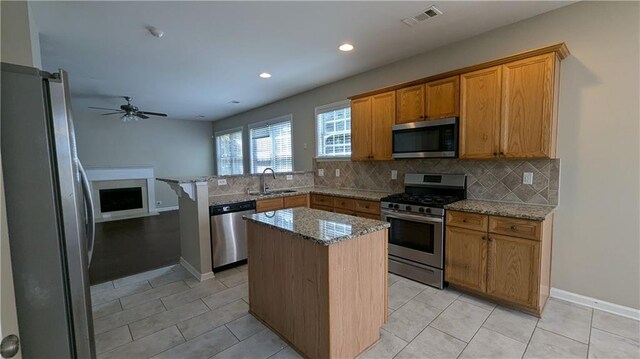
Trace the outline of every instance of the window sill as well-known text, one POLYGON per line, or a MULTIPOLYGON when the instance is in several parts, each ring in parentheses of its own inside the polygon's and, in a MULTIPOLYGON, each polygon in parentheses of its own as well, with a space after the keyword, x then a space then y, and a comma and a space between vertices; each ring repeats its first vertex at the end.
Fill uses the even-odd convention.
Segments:
POLYGON ((313 158, 318 162, 322 162, 339 161, 350 161, 352 157, 348 156, 339 156, 341 157, 336 156, 334 157, 317 157, 313 158))

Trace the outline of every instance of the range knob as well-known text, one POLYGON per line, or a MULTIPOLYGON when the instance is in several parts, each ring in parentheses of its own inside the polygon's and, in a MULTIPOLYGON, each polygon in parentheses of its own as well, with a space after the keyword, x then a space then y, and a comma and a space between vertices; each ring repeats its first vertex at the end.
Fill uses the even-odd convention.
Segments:
POLYGON ((430 213, 431 212, 431 208, 425 208, 425 213, 430 213))
POLYGON ((393 204, 389 203, 388 206, 389 208, 393 208, 395 206, 393 204))
POLYGON ((396 203, 393 207, 395 208, 393 209, 399 209, 399 205, 397 204, 396 203))
POLYGON ((423 212, 425 211, 424 207, 421 207, 417 210, 422 213, 423 212))
POLYGON ((406 208, 406 211, 411 211, 412 210, 411 206, 406 206, 405 210, 406 208))

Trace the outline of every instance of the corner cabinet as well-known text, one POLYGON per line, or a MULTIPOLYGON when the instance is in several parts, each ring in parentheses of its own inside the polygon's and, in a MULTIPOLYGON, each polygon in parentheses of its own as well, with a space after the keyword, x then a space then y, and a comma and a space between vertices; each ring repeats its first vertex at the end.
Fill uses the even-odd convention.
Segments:
POLYGON ((351 160, 392 160, 392 140, 391 131, 392 127, 395 122, 396 102, 396 95, 395 91, 388 92, 358 99, 351 101, 351 141, 352 149, 351 160))
POLYGON ((445 279, 453 286, 520 309, 529 313, 540 316, 550 294, 550 278, 553 217, 552 213, 542 221, 536 221, 504 217, 482 215, 448 210, 446 220, 445 279))
POLYGON ((556 153, 557 111, 557 99, 559 79, 559 59, 556 53, 550 53, 468 73, 461 74, 461 108, 459 157, 465 159, 484 159, 500 157, 513 158, 554 158, 556 153))

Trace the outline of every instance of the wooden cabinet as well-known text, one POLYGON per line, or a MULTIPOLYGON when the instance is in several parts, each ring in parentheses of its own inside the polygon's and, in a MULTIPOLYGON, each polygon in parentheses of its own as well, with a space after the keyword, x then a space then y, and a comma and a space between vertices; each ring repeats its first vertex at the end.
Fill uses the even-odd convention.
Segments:
POLYGON ((395 123, 398 124, 420 121, 424 119, 425 111, 425 84, 421 84, 399 89, 396 92, 396 119, 395 123))
POLYGON ((448 117, 457 117, 459 114, 459 75, 425 83, 425 120, 433 120, 448 117))
POLYGON ((361 200, 337 196, 319 195, 315 194, 311 196, 311 208, 333 212, 367 218, 380 220, 381 216, 380 209, 380 202, 375 201, 361 200))
POLYGON ((522 158, 543 157, 555 157, 557 119, 555 110, 559 71, 556 70, 557 57, 554 52, 464 74, 461 75, 461 108, 459 154, 460 158, 469 159, 484 159, 498 157, 522 158))
POLYGON ((461 112, 459 132, 459 157, 465 159, 481 159, 497 157, 499 153, 501 102, 502 75, 501 66, 497 66, 461 75, 461 112))
POLYGON ((309 195, 304 194, 306 195, 302 195, 288 196, 283 198, 284 205, 282 206, 285 208, 306 207, 310 206, 309 205, 309 195))
POLYGON ((287 208, 302 207, 308 207, 309 196, 305 194, 303 195, 298 195, 282 197, 265 199, 261 199, 256 201, 256 213, 279 210, 287 208))
POLYGON ((451 285, 518 308, 524 311, 540 316, 549 296, 550 282, 553 214, 541 221, 536 221, 453 211, 448 211, 446 221, 445 278, 451 285))
POLYGON ((391 131, 392 127, 395 122, 395 91, 391 91, 356 100, 351 101, 351 146, 352 149, 351 160, 392 160, 391 135, 391 131))
POLYGON ((555 136, 557 123, 554 108, 554 92, 557 92, 557 74, 554 69, 557 59, 556 55, 552 53, 517 61, 503 65, 502 116, 501 136, 500 140, 501 154, 505 157, 555 157, 555 136))
POLYGON ((447 117, 455 117, 459 115, 459 76, 453 76, 447 78, 407 87, 396 90, 396 124, 408 123, 426 120, 434 120, 447 117))
POLYGON ((445 275, 446 280, 457 285, 467 288, 479 291, 485 291, 486 285, 486 272, 487 250, 486 240, 487 234, 483 232, 452 227, 448 227, 446 231, 445 275))

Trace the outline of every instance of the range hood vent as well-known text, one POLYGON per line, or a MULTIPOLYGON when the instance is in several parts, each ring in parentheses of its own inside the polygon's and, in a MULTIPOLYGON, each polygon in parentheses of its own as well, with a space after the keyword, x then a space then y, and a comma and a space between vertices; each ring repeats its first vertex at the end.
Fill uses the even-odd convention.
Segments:
POLYGON ((402 22, 411 27, 412 27, 418 23, 437 16, 443 13, 433 5, 422 12, 418 14, 411 17, 405 18, 401 20, 402 22))

